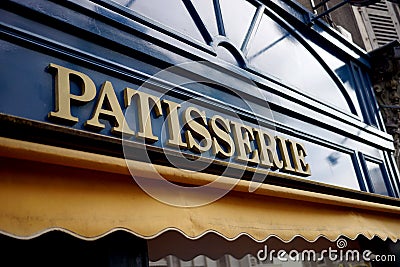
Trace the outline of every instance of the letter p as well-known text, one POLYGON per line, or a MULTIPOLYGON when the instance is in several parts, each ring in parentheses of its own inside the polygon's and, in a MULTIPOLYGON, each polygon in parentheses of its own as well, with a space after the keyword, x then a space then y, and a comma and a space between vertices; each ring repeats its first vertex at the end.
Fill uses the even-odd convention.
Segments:
POLYGON ((50 71, 56 70, 55 79, 55 111, 48 114, 48 117, 51 118, 60 119, 71 123, 75 123, 79 121, 78 117, 72 116, 71 111, 71 100, 76 101, 81 104, 88 102, 94 99, 96 95, 96 88, 94 83, 88 76, 84 74, 61 66, 51 63, 48 67, 50 71), (70 83, 71 77, 78 78, 81 83, 81 88, 82 94, 80 95, 71 94, 70 83))

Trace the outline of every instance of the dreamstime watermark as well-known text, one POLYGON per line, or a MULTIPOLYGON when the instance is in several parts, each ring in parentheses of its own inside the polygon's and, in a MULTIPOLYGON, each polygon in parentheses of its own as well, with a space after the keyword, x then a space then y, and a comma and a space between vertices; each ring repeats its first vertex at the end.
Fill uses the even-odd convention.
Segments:
POLYGON ((256 255, 258 260, 262 262, 267 260, 271 261, 275 258, 282 262, 286 262, 290 261, 295 262, 304 262, 302 261, 314 262, 323 261, 325 258, 333 262, 358 262, 362 261, 367 262, 396 262, 396 255, 392 254, 382 255, 377 255, 373 254, 371 250, 365 250, 361 251, 354 249, 345 249, 347 246, 347 242, 344 238, 339 238, 336 243, 336 248, 329 247, 317 253, 315 250, 304 250, 302 251, 292 250, 288 252, 284 250, 269 250, 266 244, 263 249, 259 250, 256 255))
MULTIPOLYGON (((123 129, 130 129, 127 124, 136 125, 135 135, 122 133, 122 141, 124 156, 131 175, 142 190, 155 199, 166 204, 179 207, 196 207, 208 204, 221 198, 234 188, 240 180, 226 177, 242 177, 247 169, 234 161, 235 144, 234 139, 235 135, 245 139, 242 154, 259 158, 261 152, 252 152, 250 141, 255 142, 256 133, 262 138, 266 135, 275 133, 273 116, 263 93, 253 82, 241 73, 225 72, 206 62, 189 62, 170 67, 155 74, 135 90, 128 88, 127 107, 125 113, 126 123, 123 129), (200 186, 184 186, 170 181, 154 162, 161 155, 176 171, 173 176, 197 179, 196 175, 204 171, 217 161, 222 167, 219 174, 212 176, 216 179, 200 186), (232 125, 243 125, 237 133, 231 129, 232 125), (262 125, 257 116, 261 112, 264 119, 262 125), (137 162, 150 163, 139 168, 137 162), (207 73, 207 77, 198 74, 207 73), (253 120, 251 125, 247 119, 253 120), (162 153, 154 153, 155 149, 162 153), (241 130, 247 127, 247 132, 241 130)), ((262 172, 253 171, 249 181, 249 192, 256 190, 267 176, 269 169, 265 167, 262 172)), ((254 170, 259 166, 253 165, 254 170)))

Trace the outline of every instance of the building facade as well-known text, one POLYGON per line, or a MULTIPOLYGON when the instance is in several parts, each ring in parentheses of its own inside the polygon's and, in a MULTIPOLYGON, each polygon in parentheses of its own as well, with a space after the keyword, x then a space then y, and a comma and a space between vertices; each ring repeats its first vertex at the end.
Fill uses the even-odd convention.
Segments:
POLYGON ((6 265, 79 266, 195 266, 199 267, 346 266, 397 266, 400 213, 399 202, 400 186, 392 136, 386 132, 369 74, 373 58, 322 21, 316 19, 300 4, 289 1, 217 0, 213 1, 101 0, 70 1, 10 0, 0 2, 0 32, 1 84, 0 113, 1 129, 0 242, 5 254, 3 261, 6 265), (18 250, 25 256, 13 257, 18 250), (307 258, 300 257, 305 250, 307 258))
MULTIPOLYGON (((325 21, 341 33, 347 38, 368 52, 386 45, 395 40, 400 40, 400 6, 394 1, 389 1, 384 0, 373 3, 373 1, 363 6, 357 6, 345 5, 324 16, 325 21)), ((324 1, 316 1, 302 0, 298 1, 311 12, 316 14, 320 14, 341 2, 332 0, 325 3, 324 1)))
MULTIPOLYGON (((396 151, 395 156, 398 167, 400 166, 399 146, 400 142, 398 134, 399 122, 398 110, 399 80, 399 55, 398 57, 400 34, 400 5, 394 1, 371 1, 363 6, 357 6, 345 5, 323 17, 324 20, 350 40, 360 47, 371 53, 373 59, 370 73, 374 89, 387 131, 394 137, 396 151)), ((321 2, 310 1, 300 1, 305 7, 316 14, 320 14, 330 8, 341 2, 339 1, 330 1, 325 4, 318 6, 321 2)))

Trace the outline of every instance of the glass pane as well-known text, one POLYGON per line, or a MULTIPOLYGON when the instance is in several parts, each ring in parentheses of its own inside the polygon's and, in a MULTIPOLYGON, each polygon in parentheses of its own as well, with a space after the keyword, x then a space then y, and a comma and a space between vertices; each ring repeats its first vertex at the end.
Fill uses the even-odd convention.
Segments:
POLYGON ((317 45, 310 41, 308 42, 319 55, 327 64, 334 73, 339 77, 343 84, 352 101, 355 108, 358 116, 363 120, 363 116, 358 98, 357 96, 356 87, 354 83, 350 66, 341 60, 331 54, 317 45))
POLYGON ((358 66, 353 65, 353 68, 355 81, 357 88, 359 92, 360 102, 362 106, 364 113, 363 111, 364 117, 364 122, 371 125, 376 126, 377 126, 377 123, 372 104, 369 99, 367 91, 370 89, 366 87, 366 84, 363 76, 361 71, 358 66))
POLYGON ((240 50, 243 41, 249 29, 252 20, 255 14, 257 8, 255 6, 244 0, 220 0, 221 9, 226 35, 237 47, 240 50))
POLYGON ((325 70, 310 52, 294 37, 265 14, 264 15, 254 38, 250 45, 247 58, 250 65, 254 67, 259 71, 273 76, 285 84, 297 88, 305 93, 318 99, 325 103, 327 102, 351 114, 351 111, 346 100, 335 83, 325 70))
POLYGON ((378 122, 379 120, 377 116, 378 111, 376 107, 377 103, 376 102, 375 95, 373 91, 372 86, 367 73, 359 67, 355 66, 354 68, 356 80, 357 78, 359 85, 359 90, 365 95, 364 100, 366 105, 368 109, 370 119, 369 123, 373 126, 378 127, 378 122))
POLYGON ((211 0, 192 0, 192 3, 197 11, 207 29, 211 36, 215 36, 219 35, 215 12, 214 9, 213 1, 211 0))
POLYGON ((351 156, 331 149, 327 148, 308 142, 301 141, 307 149, 307 154, 306 161, 310 164, 311 170, 311 176, 306 179, 325 183, 352 189, 360 190, 358 179, 356 174, 351 156))
POLYGON ((112 0, 136 12, 171 28, 178 31, 183 34, 203 42, 204 44, 204 40, 201 34, 190 15, 185 6, 181 0, 167 0, 169 1, 161 0, 112 0))
POLYGON ((374 193, 385 195, 389 196, 390 195, 385 183, 385 180, 381 169, 379 164, 367 161, 366 162, 367 168, 370 176, 371 182, 373 186, 374 190, 374 193))

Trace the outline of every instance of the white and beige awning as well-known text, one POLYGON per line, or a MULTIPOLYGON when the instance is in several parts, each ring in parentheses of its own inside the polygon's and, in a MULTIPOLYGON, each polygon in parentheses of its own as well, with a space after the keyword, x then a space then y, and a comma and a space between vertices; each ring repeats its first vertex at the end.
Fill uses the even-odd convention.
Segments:
MULTIPOLYGON (((180 208, 161 203, 146 194, 133 180, 124 159, 5 138, 0 138, 0 233, 23 239, 29 239, 55 229, 63 230, 83 239, 96 239, 118 229, 123 229, 145 239, 152 239, 170 230, 178 231, 187 238, 196 239, 211 232, 223 237, 227 240, 234 240, 245 235, 259 243, 273 236, 287 242, 298 236, 312 242, 322 236, 332 241, 343 235, 354 240, 359 234, 369 238, 378 237, 395 241, 400 238, 400 207, 381 204, 263 184, 253 193, 248 192, 248 181, 241 181, 224 197, 207 205, 193 208, 180 208)), ((207 183, 215 179, 213 175, 201 173, 188 174, 172 167, 156 166, 158 172, 172 181, 194 185, 207 183)), ((135 162, 138 172, 145 178, 152 179, 147 163, 135 162)), ((227 184, 234 179, 226 179, 227 184)))

